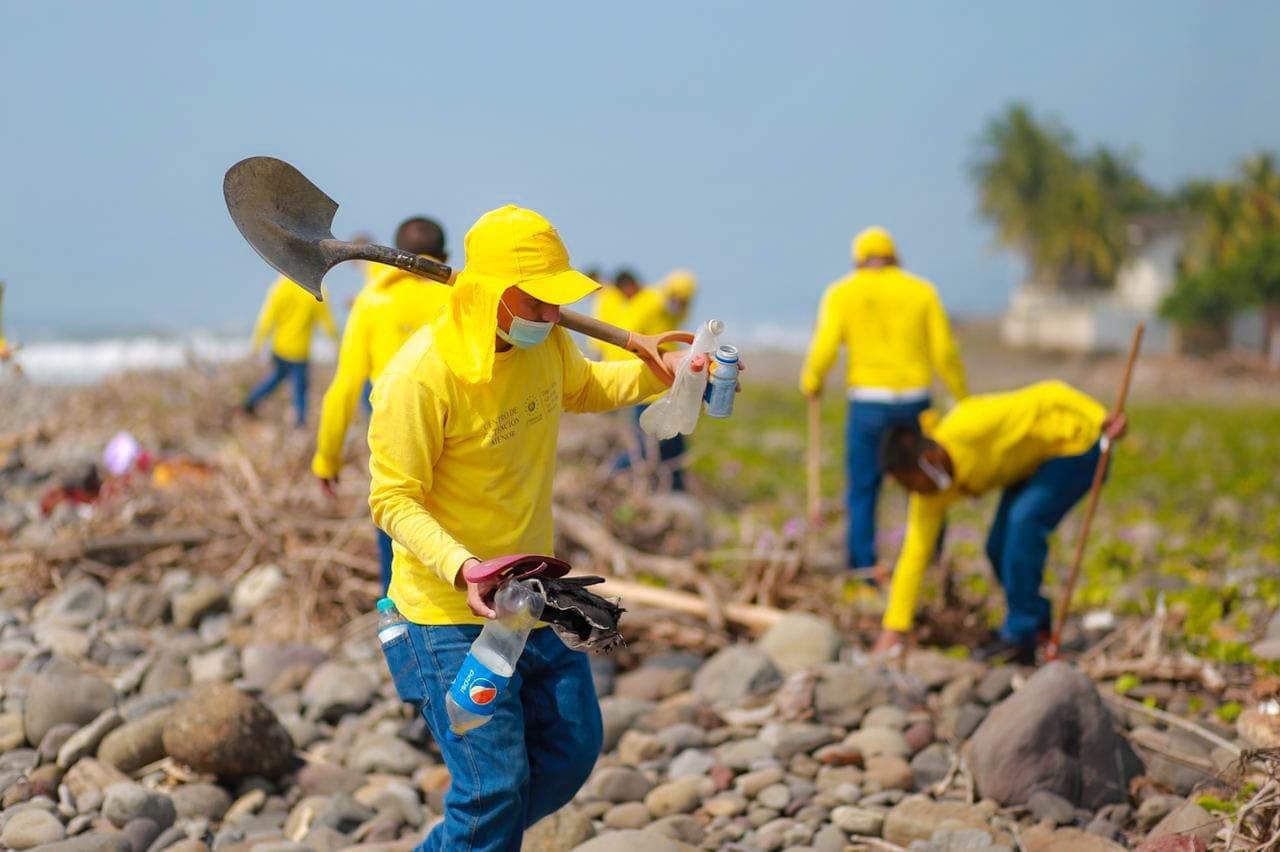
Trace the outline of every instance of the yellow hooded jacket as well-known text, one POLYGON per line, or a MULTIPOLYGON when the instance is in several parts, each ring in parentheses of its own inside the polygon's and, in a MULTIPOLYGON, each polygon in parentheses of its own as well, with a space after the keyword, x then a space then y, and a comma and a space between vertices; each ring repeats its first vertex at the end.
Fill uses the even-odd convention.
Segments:
MULTIPOLYGON (((604 287, 597 296, 593 306, 596 318, 639 334, 653 335, 678 330, 687 317, 689 303, 695 291, 696 281, 691 274, 680 271, 669 276, 656 286, 643 288, 629 300, 615 287, 604 287), (668 301, 673 297, 681 297, 685 306, 681 312, 674 313, 668 309, 668 301)), ((619 347, 597 342, 602 359, 608 361, 633 359, 639 357, 619 347)))
POLYGON ((910 496, 906 537, 893 576, 883 627, 906 632, 912 625, 920 585, 949 506, 964 497, 980 495, 990 490, 1009 487, 1027 479, 1049 459, 1086 453, 1099 439, 1106 411, 1102 405, 1083 393, 1059 381, 1044 381, 1016 391, 972 396, 958 403, 941 419, 931 437, 946 450, 953 464, 953 485, 943 492, 910 496))
POLYGON ((271 286, 256 324, 253 337, 253 348, 255 352, 260 349, 267 335, 271 334, 271 351, 278 357, 287 361, 302 362, 308 361, 313 328, 320 323, 328 335, 336 341, 338 332, 327 302, 318 300, 299 285, 282 276, 271 286))
POLYGON ((449 290, 447 286, 423 279, 387 265, 372 264, 368 280, 353 304, 343 335, 336 372, 324 397, 312 470, 316 476, 328 479, 337 475, 347 428, 359 403, 366 380, 376 380, 392 357, 417 330, 435 319, 448 302, 449 290))
POLYGON ((931 283, 894 266, 858 269, 829 286, 822 299, 813 339, 801 374, 800 387, 807 396, 818 393, 842 343, 848 348, 847 386, 905 391, 929 388, 935 370, 957 401, 967 395, 963 366, 941 303, 931 283))

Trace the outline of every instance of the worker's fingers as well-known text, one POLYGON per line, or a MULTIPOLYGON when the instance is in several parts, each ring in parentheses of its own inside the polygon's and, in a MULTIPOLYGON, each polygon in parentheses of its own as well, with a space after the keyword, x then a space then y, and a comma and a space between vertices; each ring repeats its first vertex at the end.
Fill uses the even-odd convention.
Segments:
POLYGON ((700 372, 706 368, 707 362, 707 354, 699 353, 691 358, 689 362, 690 370, 695 373, 700 372))
POLYGON ((472 613, 480 617, 491 619, 496 618, 496 612, 485 600, 483 586, 488 584, 468 584, 467 591, 467 603, 472 613))

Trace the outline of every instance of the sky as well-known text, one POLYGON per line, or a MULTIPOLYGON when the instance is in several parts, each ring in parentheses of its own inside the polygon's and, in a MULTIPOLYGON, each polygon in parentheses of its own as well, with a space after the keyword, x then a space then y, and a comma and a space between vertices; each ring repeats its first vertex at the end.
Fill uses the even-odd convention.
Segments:
MULTIPOLYGON (((242 157, 269 153, 292 162, 341 204, 334 227, 340 237, 362 229, 389 243, 397 221, 414 214, 432 215, 446 226, 455 264, 462 262, 462 235, 480 213, 509 202, 536 208, 556 224, 577 266, 634 267, 647 280, 686 266, 701 277, 698 316, 718 316, 738 328, 768 324, 807 329, 824 286, 849 270, 849 238, 865 225, 882 224, 894 232, 905 266, 933 281, 953 314, 993 314, 1002 309, 1021 272, 979 217, 969 170, 984 123, 1015 99, 1067 124, 1083 143, 1137 150, 1141 172, 1164 189, 1193 176, 1227 176, 1246 153, 1280 146, 1280 4, 1268 2, 877 3, 607 2, 515 3, 331 2, 0 2, 0 279, 9 282, 3 317, 8 336, 205 328, 247 332, 273 274, 239 237, 222 204, 222 174, 242 157)), ((340 267, 327 280, 336 297, 354 293, 359 279, 340 267)))

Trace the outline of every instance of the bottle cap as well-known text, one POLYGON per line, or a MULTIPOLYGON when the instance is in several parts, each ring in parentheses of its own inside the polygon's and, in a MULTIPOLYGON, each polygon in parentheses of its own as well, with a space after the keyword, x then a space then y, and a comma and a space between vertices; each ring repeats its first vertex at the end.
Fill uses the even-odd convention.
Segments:
POLYGON ((715 353, 716 360, 725 363, 736 363, 739 359, 739 352, 736 346, 725 344, 718 347, 715 353))
POLYGON ((395 611, 396 607, 394 602, 389 597, 383 597, 377 603, 376 608, 379 613, 385 613, 395 611))

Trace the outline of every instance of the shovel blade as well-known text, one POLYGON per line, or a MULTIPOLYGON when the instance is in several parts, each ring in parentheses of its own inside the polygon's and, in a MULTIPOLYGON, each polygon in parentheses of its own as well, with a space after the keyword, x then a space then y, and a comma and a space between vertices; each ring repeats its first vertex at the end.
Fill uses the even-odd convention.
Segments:
POLYGON ((280 159, 259 156, 241 160, 228 170, 224 179, 224 196, 230 216, 245 239, 266 262, 281 274, 302 286, 318 299, 322 298, 321 283, 328 270, 344 258, 327 256, 320 241, 333 239, 332 222, 339 205, 294 167, 280 159))

